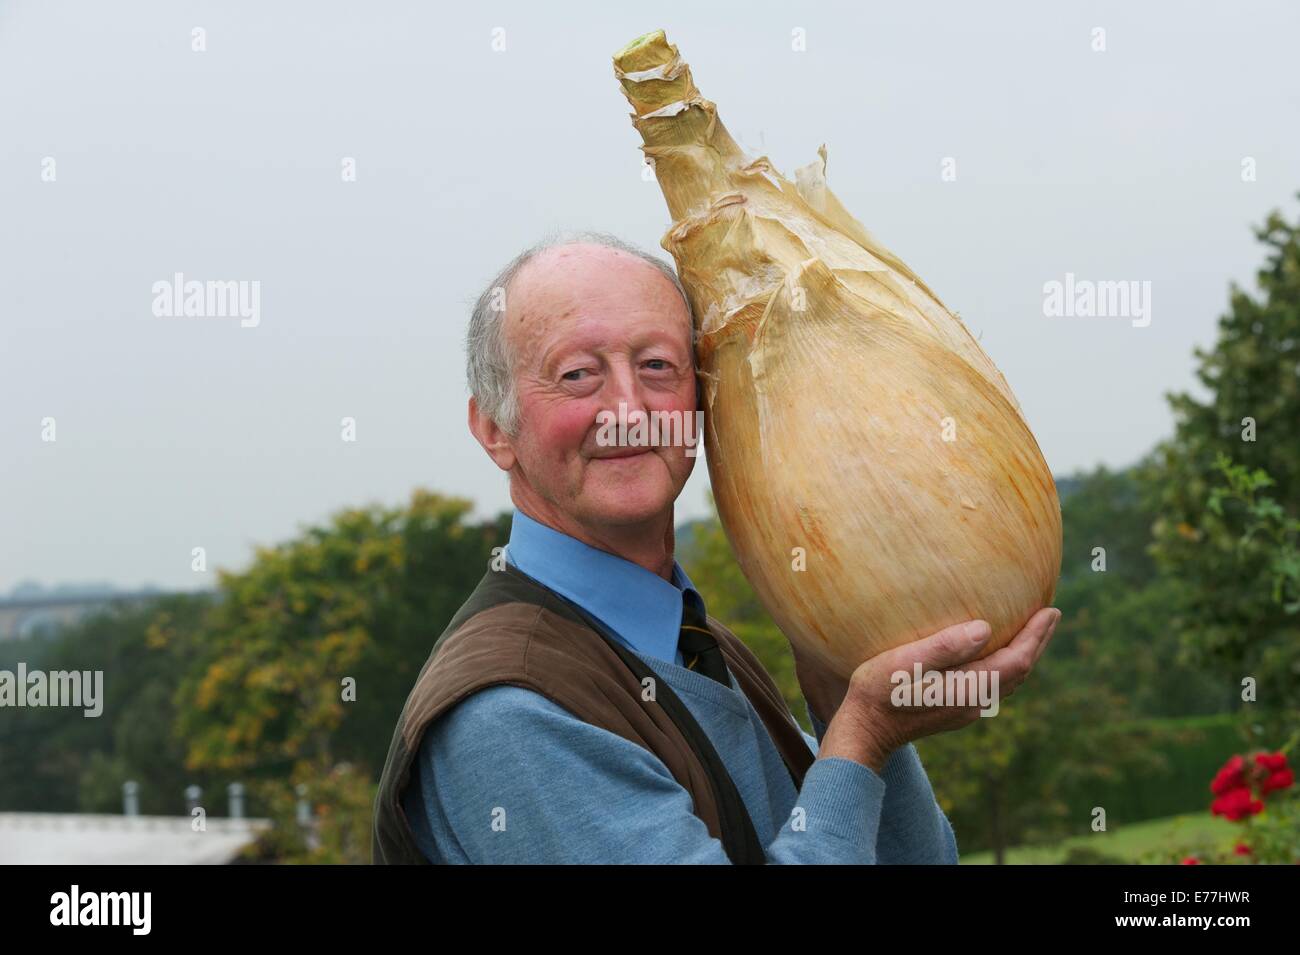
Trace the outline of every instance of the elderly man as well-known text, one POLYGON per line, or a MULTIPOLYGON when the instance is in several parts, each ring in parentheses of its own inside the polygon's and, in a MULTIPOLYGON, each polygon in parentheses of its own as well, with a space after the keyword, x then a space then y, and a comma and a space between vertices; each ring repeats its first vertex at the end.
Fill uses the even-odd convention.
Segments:
MULTIPOLYGON (((988 624, 975 620, 865 662, 847 682, 796 655, 797 671, 816 736, 801 732, 756 658, 714 617, 674 557, 674 505, 696 462, 684 446, 607 446, 597 439, 601 411, 692 413, 698 408, 693 321, 683 290, 668 265, 610 236, 588 234, 531 248, 510 264, 479 299, 468 334, 469 429, 508 480, 515 511, 504 563, 490 570, 438 640, 403 710, 386 763, 376 804, 374 861, 396 863, 956 863, 957 844, 910 741, 974 722, 979 708, 891 706, 892 672, 953 668, 974 660, 990 635, 988 624)), ((1012 643, 978 665, 998 672, 1002 697, 1023 681, 1050 639, 1059 611, 1041 609, 1012 643)))

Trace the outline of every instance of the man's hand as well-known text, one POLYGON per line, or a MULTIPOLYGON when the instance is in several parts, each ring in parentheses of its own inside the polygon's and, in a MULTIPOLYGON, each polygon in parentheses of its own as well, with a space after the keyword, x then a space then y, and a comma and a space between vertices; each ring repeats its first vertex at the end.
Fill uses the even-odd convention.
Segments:
POLYGON ((966 668, 961 665, 975 660, 992 634, 988 623, 978 620, 952 626, 929 637, 881 654, 861 664, 846 681, 796 653, 796 673, 812 711, 824 722, 830 716, 818 758, 841 757, 859 762, 879 772, 893 750, 915 739, 964 727, 979 718, 981 708, 977 700, 968 705, 897 707, 891 699, 894 672, 903 671, 911 675, 917 661, 924 672, 962 668, 968 672, 997 671, 999 699, 1009 698, 1026 678, 1049 643, 1061 614, 1056 608, 1041 608, 1007 646, 966 668))

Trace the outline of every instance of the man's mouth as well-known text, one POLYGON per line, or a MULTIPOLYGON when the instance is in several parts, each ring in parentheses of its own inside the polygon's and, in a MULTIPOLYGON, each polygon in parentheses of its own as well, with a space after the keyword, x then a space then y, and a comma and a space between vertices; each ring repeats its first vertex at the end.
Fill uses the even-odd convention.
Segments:
POLYGON ((595 457, 596 460, 622 459, 639 456, 649 453, 652 449, 649 447, 625 447, 602 454, 595 457))

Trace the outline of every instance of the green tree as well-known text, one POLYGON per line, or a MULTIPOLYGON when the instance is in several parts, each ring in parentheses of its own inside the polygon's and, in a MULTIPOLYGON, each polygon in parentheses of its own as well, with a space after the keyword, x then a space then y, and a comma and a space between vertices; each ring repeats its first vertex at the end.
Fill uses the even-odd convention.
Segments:
POLYGON ((471 502, 417 490, 408 507, 350 509, 280 545, 259 550, 252 566, 240 573, 221 573, 219 601, 193 638, 199 656, 175 693, 177 736, 184 740, 187 768, 238 775, 278 825, 256 851, 281 861, 369 862, 370 807, 375 783, 404 701, 437 637, 487 570, 492 552, 508 540, 509 515, 481 524, 466 523, 471 502), (293 820, 300 785, 314 810, 308 836, 293 820))
POLYGON ((1207 507, 1213 514, 1223 517, 1230 502, 1240 507, 1245 524, 1243 536, 1237 542, 1239 559, 1250 561, 1257 555, 1263 559, 1271 580, 1273 601, 1288 614, 1300 614, 1300 521, 1285 512, 1281 505, 1269 495, 1260 493, 1275 483, 1267 473, 1258 469, 1251 471, 1242 465, 1234 464, 1225 456, 1220 456, 1216 464, 1223 473, 1226 484, 1212 490, 1207 507))
POLYGON ((345 760, 378 772, 404 699, 442 629, 486 571, 493 548, 506 544, 508 516, 482 525, 466 524, 471 502, 418 491, 407 507, 350 509, 278 546, 260 549, 252 565, 242 573, 222 572, 219 601, 195 638, 199 658, 176 692, 178 734, 186 741, 190 767, 286 776, 299 761, 345 760))
POLYGON ((29 668, 103 672, 102 714, 86 718, 82 710, 50 707, 7 710, 0 726, 0 807, 28 811, 122 812, 122 784, 129 779, 138 783, 141 812, 148 814, 178 814, 184 810, 184 787, 195 783, 211 794, 219 790, 226 776, 184 769, 182 745, 171 734, 176 711, 171 693, 194 660, 193 644, 178 640, 165 647, 155 639, 160 631, 174 629, 193 634, 213 604, 210 595, 167 595, 145 603, 114 605, 52 635, 6 644, 6 669, 23 660, 29 668))
POLYGON ((1012 699, 1003 701, 998 713, 961 730, 921 739, 916 744, 939 802, 952 823, 963 851, 991 849, 998 865, 1004 862, 1006 849, 1016 844, 1040 842, 1090 832, 1096 801, 1086 798, 1091 785, 1124 779, 1139 771, 1152 772, 1164 766, 1158 749, 1177 740, 1177 734, 1158 731, 1134 733, 1126 723, 1127 702, 1103 683, 1090 682, 1080 664, 1050 660, 1050 653, 1041 659, 1032 676, 1012 699))
POLYGON ((1217 341, 1209 351, 1197 350, 1197 377, 1209 394, 1204 400, 1183 393, 1169 396, 1176 420, 1175 434, 1158 448, 1149 465, 1148 481, 1158 513, 1153 552, 1161 568, 1187 585, 1188 598, 1172 621, 1191 657, 1216 670, 1223 684, 1239 690, 1243 678, 1256 679, 1258 718, 1277 721, 1279 733, 1295 723, 1300 701, 1300 620, 1275 599, 1271 557, 1263 548, 1241 548, 1250 517, 1243 509, 1217 510, 1211 507, 1212 491, 1224 478, 1216 462, 1223 456, 1252 471, 1263 471, 1272 478, 1271 498, 1283 514, 1300 514, 1300 442, 1295 439, 1300 417, 1300 229, 1274 211, 1255 235, 1266 248, 1265 264, 1257 273, 1258 293, 1255 297, 1233 285, 1229 310, 1219 321, 1217 341))
POLYGON ((1060 481, 1064 538, 1062 570, 1054 603, 1064 614, 1051 649, 1051 662, 1067 660, 1079 662, 1081 678, 1119 695, 1135 716, 1176 716, 1222 712, 1231 708, 1236 695, 1214 674, 1206 672, 1183 648, 1171 621, 1186 599, 1186 583, 1170 575, 1161 574, 1150 552, 1156 514, 1142 480, 1146 464, 1116 471, 1101 467, 1060 481))

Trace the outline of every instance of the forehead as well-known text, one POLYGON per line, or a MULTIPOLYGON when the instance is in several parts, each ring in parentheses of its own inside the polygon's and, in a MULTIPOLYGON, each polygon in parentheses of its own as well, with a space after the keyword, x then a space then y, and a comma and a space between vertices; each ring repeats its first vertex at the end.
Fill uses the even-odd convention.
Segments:
POLYGON ((582 244, 546 249, 522 268, 511 283, 507 297, 507 337, 520 357, 572 337, 617 337, 624 334, 653 335, 658 332, 690 338, 690 315, 676 287, 664 274, 645 260, 620 250, 582 244))

